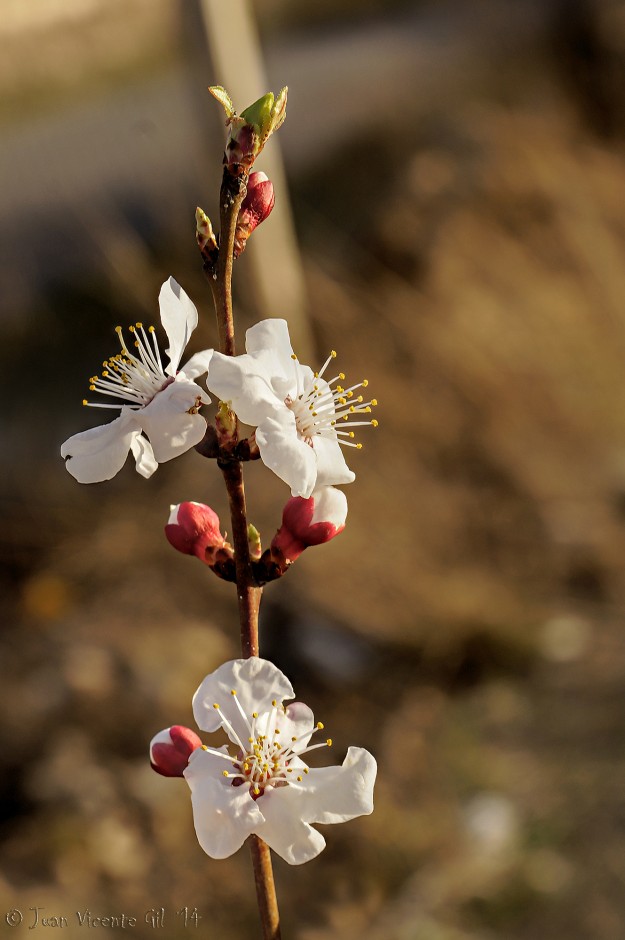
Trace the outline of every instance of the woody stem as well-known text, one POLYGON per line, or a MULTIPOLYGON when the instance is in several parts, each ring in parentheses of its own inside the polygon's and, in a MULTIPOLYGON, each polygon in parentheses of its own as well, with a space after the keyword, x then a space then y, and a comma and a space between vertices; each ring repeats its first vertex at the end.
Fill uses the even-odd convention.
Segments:
MULTIPOLYGON (((257 586, 253 572, 248 539, 248 527, 242 465, 232 451, 227 458, 218 461, 224 477, 229 500, 234 552, 242 655, 246 658, 259 655, 258 618, 262 588, 257 586)), ((204 268, 212 291, 217 320, 220 352, 232 356, 236 354, 232 299, 232 276, 234 244, 237 217, 246 192, 247 176, 235 177, 225 167, 220 194, 220 212, 221 232, 218 258, 213 268, 204 268)), ((251 835, 250 842, 259 911, 265 940, 280 940, 280 922, 269 847, 257 835, 251 835)))

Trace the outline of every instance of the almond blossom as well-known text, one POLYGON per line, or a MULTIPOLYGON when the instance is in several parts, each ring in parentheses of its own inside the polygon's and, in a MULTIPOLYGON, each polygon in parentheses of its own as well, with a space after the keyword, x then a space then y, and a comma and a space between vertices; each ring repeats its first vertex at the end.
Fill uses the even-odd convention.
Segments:
POLYGON ((172 277, 161 286, 159 301, 161 321, 169 342, 169 364, 164 368, 153 326, 145 330, 141 322, 129 328, 134 344, 134 352, 130 352, 121 327, 116 327, 121 351, 106 361, 101 376, 93 376, 90 381, 90 391, 117 399, 119 403, 102 403, 83 400, 85 406, 120 411, 119 416, 109 423, 73 435, 62 445, 61 452, 69 472, 81 483, 99 482, 112 478, 122 467, 130 450, 135 458, 137 471, 148 479, 159 465, 188 450, 201 440, 206 430, 206 421, 197 411, 211 400, 193 380, 206 372, 213 350, 206 350, 191 357, 179 372, 182 354, 198 321, 198 313, 192 301, 172 277))
POLYGON ((203 680, 193 699, 194 716, 199 727, 208 733, 222 728, 235 748, 199 746, 191 752, 184 775, 191 789, 195 828, 201 847, 212 858, 224 858, 234 853, 253 832, 290 864, 301 864, 317 856, 326 845, 323 837, 311 824, 340 823, 372 812, 377 763, 371 754, 363 748, 350 747, 342 765, 310 769, 302 758, 313 750, 331 746, 331 739, 311 744, 312 736, 325 728, 304 703, 295 702, 285 706, 282 701, 295 697, 291 684, 281 671, 267 660, 255 657, 227 662, 203 680))
POLYGON ((281 319, 266 319, 251 328, 246 333, 246 354, 233 357, 215 352, 208 367, 207 388, 223 401, 228 402, 241 421, 256 428, 255 435, 262 461, 291 487, 292 495, 309 498, 314 490, 326 486, 349 483, 355 479, 344 458, 341 446, 361 448, 362 444, 354 442, 354 428, 364 425, 378 426, 375 419, 357 420, 370 413, 377 400, 366 401, 357 391, 368 386, 366 379, 347 388, 338 383, 345 381, 345 374, 339 373, 331 379, 325 379, 324 374, 336 355, 334 349, 318 373, 299 362, 291 346, 287 322, 281 319))

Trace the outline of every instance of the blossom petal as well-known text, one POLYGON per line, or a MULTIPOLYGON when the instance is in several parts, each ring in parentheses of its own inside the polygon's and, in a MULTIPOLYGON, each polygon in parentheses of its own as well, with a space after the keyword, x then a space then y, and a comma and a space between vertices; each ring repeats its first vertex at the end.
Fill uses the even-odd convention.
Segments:
POLYGON ((302 790, 298 784, 290 784, 286 787, 268 788, 258 802, 265 823, 256 832, 270 847, 288 863, 294 865, 302 864, 317 856, 323 849, 326 843, 323 836, 302 819, 302 790))
POLYGON ((298 373, 307 368, 312 378, 312 371, 306 367, 302 367, 294 355, 289 336, 288 325, 284 319, 265 319, 246 331, 246 350, 256 362, 258 371, 262 373, 282 403, 289 395, 293 397, 297 394, 298 382, 298 373))
POLYGON ((99 482, 110 479, 117 474, 124 464, 133 442, 140 434, 140 426, 136 418, 136 413, 133 409, 123 408, 119 417, 107 424, 77 433, 64 442, 61 448, 61 456, 66 458, 66 467, 69 472, 78 482, 85 483, 99 482))
POLYGON ((189 413, 189 409, 194 408, 202 394, 200 388, 192 382, 187 381, 180 373, 177 379, 160 391, 141 411, 139 419, 144 430, 150 439, 156 461, 161 463, 171 459, 188 450, 202 439, 206 430, 206 421, 200 414, 189 413))
MULTIPOLYGON (((188 379, 195 379, 207 372, 213 353, 213 349, 207 349, 194 354, 185 364, 181 370, 188 379)), ((210 403, 210 399, 206 400, 208 396, 202 396, 206 404, 210 403)))
POLYGON ((272 389, 261 363, 247 354, 235 357, 227 356, 215 351, 209 365, 206 383, 208 390, 217 396, 220 401, 231 402, 232 408, 242 422, 254 427, 258 426, 267 415, 274 413, 277 409, 284 408, 284 399, 279 398, 272 389))
POLYGON ((314 448, 317 459, 317 475, 316 488, 338 484, 352 483, 355 479, 355 475, 347 465, 341 448, 337 440, 327 437, 316 436, 314 440, 314 448))
POLYGON ((279 318, 269 318, 259 322, 246 331, 246 349, 248 353, 255 356, 264 352, 269 349, 273 351, 285 374, 292 366, 293 349, 291 345, 287 321, 279 318))
POLYGON ((256 437, 262 461, 277 475, 290 486, 292 495, 309 499, 317 481, 317 460, 314 449, 298 437, 293 413, 286 408, 268 417, 256 428, 256 437))
POLYGON ((192 753, 184 775, 191 789, 195 830, 202 849, 212 858, 225 858, 237 851, 248 836, 263 825, 263 817, 256 803, 251 797, 247 786, 235 787, 222 776, 222 767, 228 764, 199 747, 192 753))
POLYGON ((280 731, 280 739, 282 744, 292 746, 294 753, 303 750, 308 744, 312 734, 315 729, 314 715, 311 709, 305 704, 301 702, 293 702, 287 706, 286 712, 282 714, 276 724, 280 731), (298 738, 297 742, 292 742, 292 738, 298 738))
POLYGON ((365 749, 351 746, 341 767, 337 766, 309 769, 301 796, 300 814, 303 819, 312 823, 340 823, 362 815, 369 815, 373 810, 373 791, 377 770, 377 764, 374 757, 365 749))
POLYGON ((159 303, 161 320, 170 344, 166 352, 171 361, 165 370, 166 374, 175 376, 184 350, 198 321, 198 313, 196 307, 186 293, 171 276, 162 286, 159 295, 159 303))
POLYGON ((158 463, 155 458, 153 449, 146 437, 141 434, 138 434, 131 439, 131 450, 135 460, 137 472, 145 478, 151 477, 158 467, 158 463))
POLYGON ((262 716, 271 713, 273 699, 280 704, 285 699, 293 699, 294 693, 291 683, 273 663, 258 657, 228 661, 203 680, 193 698, 193 711, 196 722, 200 729, 210 732, 218 729, 222 723, 219 712, 228 720, 241 740, 246 741, 249 736, 252 712, 257 712, 262 720, 262 716), (238 701, 246 717, 245 721, 232 695, 232 690, 236 691, 238 701), (219 711, 213 707, 215 703, 220 706, 219 711))

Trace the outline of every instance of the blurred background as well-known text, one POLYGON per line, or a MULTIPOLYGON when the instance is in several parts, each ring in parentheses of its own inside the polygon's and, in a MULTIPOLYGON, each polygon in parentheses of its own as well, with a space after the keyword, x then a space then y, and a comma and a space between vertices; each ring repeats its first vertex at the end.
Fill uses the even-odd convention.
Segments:
MULTIPOLYGON (((381 424, 349 462, 357 474, 346 532, 329 545, 308 551, 284 580, 266 588, 261 645, 332 734, 336 762, 351 744, 368 747, 379 760, 376 812, 344 826, 322 827, 329 847, 303 870, 274 862, 285 936, 306 940, 522 940, 621 940, 625 934, 625 241, 625 3, 614 0, 315 0, 255 0, 250 6, 194 0, 0 0, 0 218, 2 522, 0 936, 26 931, 34 916, 68 916, 75 935, 75 911, 138 916, 135 937, 153 937, 143 912, 165 907, 167 936, 250 937, 259 935, 250 860, 245 849, 224 863, 206 858, 195 841, 187 784, 158 777, 147 765, 147 742, 171 723, 192 725, 191 696, 204 675, 238 653, 234 592, 194 560, 173 552, 161 533, 171 504, 187 499, 211 503, 228 527, 225 495, 215 466, 192 451, 144 481, 129 463, 112 482, 80 487, 62 467, 59 443, 91 422, 81 405, 90 376, 115 349, 115 324, 158 323, 156 296, 163 279, 174 274, 201 311, 193 351, 215 344, 214 315, 193 239, 196 204, 216 218, 224 117, 205 86, 223 82, 240 110, 265 91, 289 85, 288 121, 257 162, 276 181, 277 207, 235 267, 238 335, 261 315, 288 317, 304 359, 320 364, 333 347, 349 380, 369 379, 381 424), (174 914, 185 906, 204 916, 197 931, 174 914), (8 927, 4 912, 17 907, 26 915, 21 929, 8 927)), ((249 512, 268 544, 279 520, 287 489, 257 462, 246 469, 249 512)))

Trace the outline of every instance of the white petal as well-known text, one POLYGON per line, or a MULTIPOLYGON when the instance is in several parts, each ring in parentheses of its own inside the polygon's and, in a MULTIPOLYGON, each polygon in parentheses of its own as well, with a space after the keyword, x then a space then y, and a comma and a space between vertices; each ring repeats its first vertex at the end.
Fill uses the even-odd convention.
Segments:
POLYGON ((192 754, 184 774, 191 789, 194 823, 198 840, 203 850, 212 858, 225 858, 237 851, 248 836, 263 825, 263 817, 256 803, 251 797, 247 786, 234 787, 222 774, 224 768, 228 768, 228 764, 198 747, 192 754))
POLYGON ((355 475, 346 464, 342 449, 336 440, 327 437, 315 436, 313 444, 317 460, 317 487, 329 486, 354 482, 355 475))
MULTIPOLYGON (((188 379, 195 379, 207 372, 213 353, 213 349, 207 349, 199 352, 193 355, 185 364, 181 370, 188 379)), ((210 399, 204 403, 210 403, 210 399)), ((202 397, 206 399, 207 395, 202 397)))
POLYGON ((151 402, 143 408, 139 416, 143 428, 150 439, 155 458, 160 464, 188 450, 201 440, 206 430, 206 421, 200 414, 188 414, 188 410, 196 405, 197 399, 202 393, 198 386, 188 381, 180 373, 177 379, 155 395, 151 402))
POLYGON ((261 363, 247 355, 233 357, 214 352, 208 368, 206 387, 222 401, 231 402, 232 408, 242 422, 255 428, 268 415, 274 413, 276 409, 287 410, 283 400, 277 396, 270 385, 270 373, 265 374, 261 363))
POLYGON ((312 371, 307 367, 302 367, 293 354, 286 321, 279 319, 268 319, 260 322, 249 329, 246 334, 246 350, 257 363, 259 371, 263 374, 282 403, 288 396, 295 397, 298 390, 298 374, 312 378, 312 371))
POLYGON ((362 815, 369 815, 373 810, 373 791, 377 770, 377 764, 374 757, 364 748, 350 747, 342 766, 337 766, 311 769, 306 776, 301 804, 301 817, 310 823, 340 823, 362 815))
POLYGON ((277 788, 267 788, 261 798, 257 801, 265 821, 257 833, 270 847, 288 863, 294 865, 302 864, 317 856, 325 846, 325 838, 302 819, 302 792, 298 784, 277 788))
POLYGON ((161 320, 170 344, 166 352, 171 361, 165 370, 166 374, 174 376, 178 369, 182 354, 198 321, 197 309, 186 293, 171 276, 162 286, 159 295, 159 303, 161 320))
POLYGON ((142 434, 138 434, 131 440, 131 450, 136 463, 136 469, 138 473, 147 479, 155 472, 158 467, 158 463, 155 458, 153 449, 149 441, 142 434))
POLYGON ((136 412, 125 407, 118 418, 108 424, 90 429, 71 436, 61 447, 61 454, 66 459, 66 468, 75 479, 82 483, 99 482, 110 479, 117 474, 124 464, 133 442, 140 433, 140 427, 136 418, 136 412))
POLYGON ((285 407, 282 412, 277 412, 272 416, 267 417, 256 430, 256 439, 263 462, 285 482, 289 485, 293 496, 310 497, 317 481, 317 459, 313 448, 297 437, 294 414, 285 407))
POLYGON ((216 731, 221 725, 219 713, 213 706, 216 702, 243 742, 250 736, 251 713, 256 712, 261 716, 271 711, 273 699, 279 704, 285 699, 293 699, 294 693, 291 684, 281 671, 269 661, 256 657, 228 661, 204 679, 193 698, 193 712, 197 724, 203 731, 216 731), (247 719, 243 719, 232 695, 233 688, 237 693, 237 698, 247 719))
POLYGON ((331 486, 326 486, 315 490, 312 495, 314 502, 313 514, 311 520, 310 525, 320 522, 328 522, 337 528, 344 527, 346 521, 347 511, 347 500, 345 494, 341 491, 331 486))
POLYGON ((261 355, 270 349, 281 367, 280 371, 284 374, 288 374, 292 369, 293 359, 293 351, 290 340, 287 321, 281 319, 270 318, 261 321, 246 331, 246 351, 253 356, 261 355))
POLYGON ((292 746, 295 752, 305 749, 315 728, 314 714, 308 706, 301 702, 293 702, 287 706, 286 713, 280 716, 276 724, 280 731, 280 741, 283 746, 292 746), (302 739, 296 743, 292 742, 292 738, 302 739))

